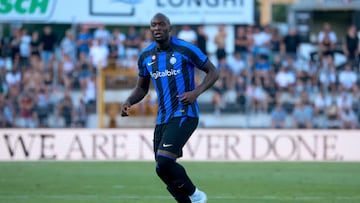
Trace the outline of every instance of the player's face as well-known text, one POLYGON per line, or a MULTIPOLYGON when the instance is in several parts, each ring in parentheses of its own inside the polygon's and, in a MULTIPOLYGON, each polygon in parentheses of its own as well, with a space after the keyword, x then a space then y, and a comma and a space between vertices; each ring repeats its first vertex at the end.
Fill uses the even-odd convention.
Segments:
POLYGON ((152 19, 151 23, 150 28, 153 39, 158 42, 163 42, 168 40, 170 35, 171 27, 168 21, 165 17, 161 16, 156 16, 152 19))

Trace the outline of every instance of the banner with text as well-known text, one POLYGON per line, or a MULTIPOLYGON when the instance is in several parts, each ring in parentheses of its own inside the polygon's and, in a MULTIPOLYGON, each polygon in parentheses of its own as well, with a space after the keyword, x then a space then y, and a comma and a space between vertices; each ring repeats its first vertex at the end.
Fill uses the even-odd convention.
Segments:
MULTIPOLYGON (((360 131, 332 130, 259 130, 199 129, 193 135, 183 150, 183 160, 196 161, 360 161, 360 131)), ((22 129, 0 129, 0 161, 32 160, 59 160, 66 161, 89 160, 149 161, 153 159, 152 141, 153 129, 118 129, 108 130, 86 129, 36 129, 32 130, 22 129)))
POLYGON ((67 23, 97 23, 114 24, 137 25, 148 25, 152 16, 156 13, 161 12, 168 15, 173 24, 252 24, 254 23, 254 0, 158 0, 109 0, 107 1, 101 0, 10 0, 0 0, 0 21, 7 22, 11 21, 32 22, 67 23))

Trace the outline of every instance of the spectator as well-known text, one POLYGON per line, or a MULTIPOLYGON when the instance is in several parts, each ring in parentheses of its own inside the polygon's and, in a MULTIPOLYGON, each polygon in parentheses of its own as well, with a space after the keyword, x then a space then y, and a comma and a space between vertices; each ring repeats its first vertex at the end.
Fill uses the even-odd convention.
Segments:
POLYGON ((330 96, 324 94, 324 91, 320 91, 316 96, 314 102, 314 115, 317 116, 320 114, 326 113, 328 108, 331 106, 332 102, 332 100, 330 96))
POLYGON ((283 40, 281 34, 280 36, 279 29, 277 28, 273 28, 271 31, 270 48, 271 51, 270 56, 270 61, 273 61, 273 56, 279 54, 280 54, 281 44, 283 40))
POLYGON ((36 30, 34 30, 31 35, 30 48, 31 52, 31 56, 39 56, 40 58, 40 50, 41 52, 39 32, 36 30))
POLYGON ((208 54, 207 51, 207 42, 209 38, 208 37, 207 33, 205 31, 205 26, 203 25, 199 25, 197 28, 197 39, 196 41, 198 46, 203 53, 208 54))
POLYGON ((98 68, 106 68, 108 64, 108 58, 109 52, 108 47, 105 46, 101 44, 101 40, 99 39, 95 40, 94 40, 92 45, 90 48, 89 56, 90 58, 91 63, 93 67, 94 73, 96 73, 98 68))
POLYGON ((70 56, 68 55, 64 55, 64 58, 60 64, 60 68, 59 73, 61 81, 61 82, 64 86, 66 90, 71 90, 73 86, 73 82, 74 80, 73 76, 75 71, 75 65, 74 61, 72 61, 70 56))
POLYGON ((255 27, 253 37, 254 44, 253 49, 253 55, 256 56, 259 54, 265 55, 269 55, 270 49, 270 45, 271 35, 270 28, 267 26, 263 28, 261 27, 255 27))
POLYGON ((285 123, 287 115, 287 114, 281 103, 277 103, 275 108, 272 110, 271 115, 271 127, 274 128, 285 128, 285 123))
POLYGON ((123 60, 121 59, 125 59, 125 46, 124 44, 126 39, 126 35, 117 28, 115 28, 112 33, 112 39, 110 43, 114 50, 115 53, 115 50, 117 55, 116 58, 123 60), (116 51, 115 49, 116 47, 116 51))
POLYGON ((226 50, 225 50, 227 34, 225 25, 221 24, 222 25, 218 25, 218 30, 216 34, 215 35, 214 41, 216 46, 216 56, 218 61, 219 61, 224 58, 226 58, 226 50))
POLYGON ((245 63, 242 57, 240 52, 235 52, 233 56, 233 57, 230 58, 228 64, 234 77, 238 77, 245 69, 245 63))
POLYGON ((7 101, 4 95, 0 95, 0 128, 3 127, 7 128, 10 127, 15 127, 15 114, 14 109, 11 108, 11 105, 7 104, 7 101))
POLYGON ((355 25, 351 25, 348 29, 346 34, 342 42, 342 47, 343 51, 347 58, 347 61, 350 62, 357 64, 358 62, 358 60, 360 48, 359 37, 358 39, 356 27, 355 25))
POLYGON ((72 127, 79 127, 83 128, 86 127, 87 119, 87 114, 86 105, 83 99, 79 99, 79 104, 75 107, 74 118, 74 126, 72 127))
POLYGON ((257 59, 255 63, 255 80, 260 80, 262 83, 263 81, 264 86, 267 86, 269 83, 270 70, 271 66, 267 55, 262 55, 262 54, 257 56, 257 59))
POLYGON ((296 61, 297 57, 297 52, 301 42, 300 36, 298 34, 296 29, 294 28, 290 28, 289 32, 284 38, 281 45, 281 52, 283 56, 292 56, 296 61))
POLYGON ((177 35, 178 38, 191 43, 196 44, 197 37, 197 33, 188 25, 183 25, 177 35))
POLYGON ((296 103, 293 113, 293 118, 294 124, 293 124, 295 128, 312 128, 313 108, 312 110, 311 106, 305 106, 301 100, 298 100, 296 103))
POLYGON ((219 78, 212 88, 213 91, 212 102, 215 108, 214 109, 214 114, 216 115, 220 115, 221 111, 224 107, 225 102, 223 97, 226 91, 226 90, 224 82, 224 78, 221 78, 220 80, 219 78))
POLYGON ((59 102, 58 109, 59 115, 63 118, 65 123, 65 127, 68 128, 72 126, 74 119, 73 121, 74 115, 74 107, 69 91, 65 92, 63 99, 59 102))
POLYGON ((108 46, 111 40, 111 34, 109 30, 107 29, 106 28, 104 24, 99 24, 93 34, 95 40, 99 39, 100 40, 100 44, 105 45, 103 46, 108 46))
POLYGON ((53 66, 50 64, 54 59, 54 54, 56 46, 57 41, 57 37, 54 33, 51 26, 50 25, 46 25, 43 29, 43 32, 40 38, 41 52, 41 56, 42 62, 44 65, 44 71, 53 66))
POLYGON ((347 63, 344 68, 344 70, 340 71, 338 78, 338 80, 340 84, 340 91, 353 91, 354 93, 357 92, 358 87, 357 84, 358 80, 358 76, 356 72, 352 69, 352 67, 350 63, 347 63))
POLYGON ((20 96, 20 103, 19 101, 20 107, 20 117, 19 126, 25 128, 35 128, 36 126, 36 121, 35 106, 35 102, 33 98, 31 96, 29 92, 25 92, 21 98, 20 96))
POLYGON ((91 42, 93 41, 93 38, 89 31, 88 27, 84 25, 82 25, 80 29, 80 31, 77 35, 77 53, 78 57, 81 53, 85 53, 87 57, 88 56, 90 49, 91 42))
POLYGON ((356 127, 357 122, 357 118, 354 111, 353 112, 352 108, 347 107, 342 110, 340 114, 340 118, 342 129, 355 129, 356 127))
POLYGON ((336 77, 337 73, 336 72, 336 68, 334 64, 333 58, 330 54, 329 56, 325 57, 325 60, 322 60, 322 63, 320 67, 318 76, 319 78, 320 88, 323 89, 330 89, 336 89, 336 77))
POLYGON ((338 106, 335 101, 333 101, 329 108, 325 109, 327 110, 326 115, 327 113, 327 126, 324 126, 330 129, 337 129, 341 127, 341 124, 339 116, 340 116, 340 112, 341 112, 338 106))
POLYGON ((66 54, 72 61, 76 61, 76 42, 73 36, 72 30, 68 29, 70 30, 66 30, 64 38, 61 40, 60 47, 62 55, 63 58, 66 54))
POLYGON ((151 33, 150 29, 144 29, 141 35, 141 39, 140 48, 141 50, 145 48, 153 42, 151 33))
POLYGON ((246 85, 244 77, 238 76, 236 78, 235 91, 236 89, 236 100, 237 104, 239 107, 240 112, 245 112, 246 108, 246 85))
POLYGON ((30 47, 31 42, 31 38, 28 34, 28 32, 26 28, 23 28, 21 31, 21 36, 19 48, 20 60, 20 66, 23 67, 27 67, 28 63, 29 65, 29 60, 31 53, 31 45, 30 47))
POLYGON ((348 93, 342 92, 337 95, 336 103, 339 109, 341 110, 347 108, 352 108, 353 106, 353 101, 351 97, 348 93))
POLYGON ((295 85, 296 79, 295 75, 291 72, 290 72, 288 67, 284 66, 283 66, 278 73, 277 73, 275 77, 275 81, 277 85, 278 90, 283 91, 289 91, 289 89, 293 88, 294 83, 295 85))
POLYGON ((79 72, 79 83, 81 91, 81 92, 85 92, 86 86, 87 81, 89 80, 92 74, 92 66, 88 60, 87 61, 86 55, 83 51, 82 53, 80 53, 79 59, 75 66, 76 66, 76 68, 79 72))
POLYGON ((247 35, 245 27, 239 27, 236 29, 235 40, 235 45, 234 49, 235 53, 240 53, 242 59, 245 60, 247 59, 247 55, 249 50, 249 47, 251 43, 249 40, 250 40, 247 35))
POLYGON ((130 26, 128 29, 127 36, 126 34, 125 44, 124 42, 126 49, 126 57, 129 58, 133 58, 134 55, 138 55, 141 42, 141 38, 139 34, 137 32, 134 26, 130 26))
POLYGON ((38 123, 38 127, 48 127, 48 118, 50 113, 51 113, 50 109, 51 105, 49 95, 48 90, 44 88, 41 88, 37 95, 35 107, 35 111, 37 116, 38 123))
POLYGON ((328 38, 330 44, 336 44, 337 40, 337 38, 336 34, 331 28, 331 27, 330 23, 326 22, 323 25, 323 29, 319 32, 318 37, 318 42, 320 47, 321 45, 325 39, 326 38, 328 38))

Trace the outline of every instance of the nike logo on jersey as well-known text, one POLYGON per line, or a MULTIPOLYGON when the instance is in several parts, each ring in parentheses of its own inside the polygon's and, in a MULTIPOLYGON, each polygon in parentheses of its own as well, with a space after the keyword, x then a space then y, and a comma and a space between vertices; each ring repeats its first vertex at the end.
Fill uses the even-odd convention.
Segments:
POLYGON ((154 61, 152 62, 148 62, 147 65, 150 66, 154 64, 156 62, 154 61))
POLYGON ((163 144, 163 147, 167 148, 165 147, 170 147, 174 144, 163 144))

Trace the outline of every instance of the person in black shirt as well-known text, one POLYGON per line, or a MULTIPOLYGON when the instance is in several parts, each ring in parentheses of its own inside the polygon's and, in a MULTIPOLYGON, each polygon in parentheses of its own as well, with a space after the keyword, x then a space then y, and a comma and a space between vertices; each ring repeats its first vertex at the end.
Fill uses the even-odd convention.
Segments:
POLYGON ((285 36, 282 42, 281 49, 282 55, 287 56, 285 55, 289 55, 292 56, 296 61, 297 55, 297 51, 299 46, 301 42, 300 36, 298 35, 296 30, 295 28, 291 28, 288 34, 288 35, 285 36))
POLYGON ((351 25, 348 29, 347 33, 343 39, 343 44, 342 42, 343 47, 343 51, 346 56, 348 61, 350 61, 354 62, 358 61, 360 45, 359 43, 359 39, 356 32, 356 27, 355 25, 351 25))
POLYGON ((40 43, 42 50, 41 55, 42 61, 44 65, 45 71, 48 67, 52 67, 48 64, 53 60, 56 44, 57 43, 57 39, 56 35, 53 32, 51 26, 48 25, 44 27, 44 31, 40 38, 40 43))
POLYGON ((207 44, 208 38, 207 34, 206 34, 204 29, 204 25, 200 25, 197 29, 197 44, 201 51, 207 55, 207 44))

